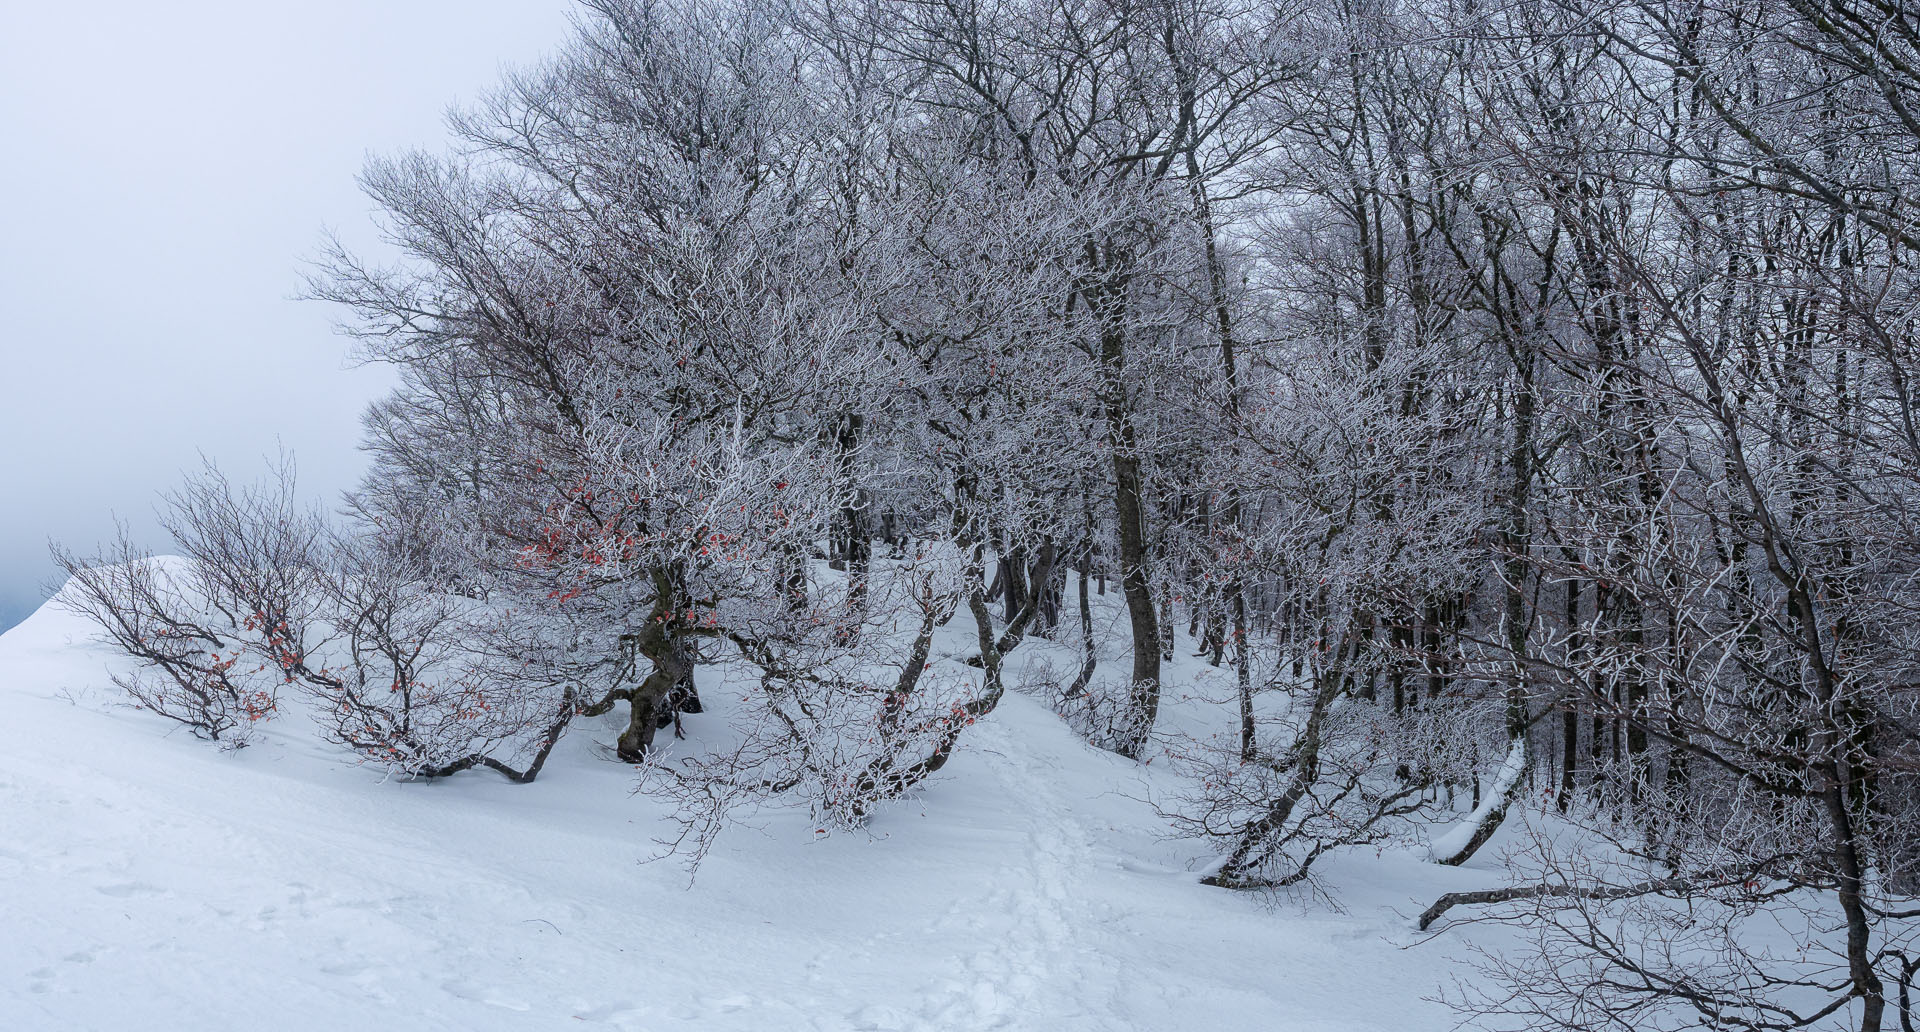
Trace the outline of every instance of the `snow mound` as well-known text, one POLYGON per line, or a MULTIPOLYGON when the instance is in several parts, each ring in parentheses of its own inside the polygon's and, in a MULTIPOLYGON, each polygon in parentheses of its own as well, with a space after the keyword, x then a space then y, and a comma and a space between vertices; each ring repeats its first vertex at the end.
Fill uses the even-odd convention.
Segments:
POLYGON ((594 748, 615 732, 595 721, 574 730, 537 783, 522 787, 480 774, 431 783, 394 783, 308 736, 269 728, 255 747, 223 753, 117 702, 86 624, 49 605, 0 640, 0 831, 0 1029, 407 1029, 854 1030, 1442 1030, 1453 1015, 1426 999, 1448 975, 1448 948, 1401 949, 1418 939, 1407 922, 1439 892, 1479 886, 1487 874, 1440 869, 1400 854, 1345 858, 1327 869, 1342 908, 1202 888, 1190 869, 1204 858, 1192 844, 1171 841, 1148 801, 1161 774, 1087 747, 1036 701, 1011 695, 920 797, 880 814, 870 835, 820 836, 782 811, 722 838, 693 883, 674 861, 643 863, 666 826, 655 804, 633 795, 634 774, 594 748))

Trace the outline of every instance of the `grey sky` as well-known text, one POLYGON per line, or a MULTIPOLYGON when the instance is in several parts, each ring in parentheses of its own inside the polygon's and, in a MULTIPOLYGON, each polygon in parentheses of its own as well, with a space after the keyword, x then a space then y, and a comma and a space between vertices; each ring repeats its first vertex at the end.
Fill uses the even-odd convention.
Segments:
POLYGON ((352 483, 361 465, 355 445, 358 411, 386 383, 382 371, 346 368, 347 343, 332 332, 334 313, 315 303, 289 300, 324 227, 361 246, 373 243, 368 206, 352 181, 367 153, 440 144, 442 112, 491 86, 503 65, 531 62, 562 40, 569 9, 564 0, 335 0, 320 3, 108 2, 77 4, 22 1, 0 10, 0 310, 0 629, 35 608, 52 570, 45 557, 48 536, 85 549, 108 534, 116 511, 150 536, 152 498, 203 450, 237 474, 254 474, 279 440, 297 454, 305 488, 329 495, 352 483))

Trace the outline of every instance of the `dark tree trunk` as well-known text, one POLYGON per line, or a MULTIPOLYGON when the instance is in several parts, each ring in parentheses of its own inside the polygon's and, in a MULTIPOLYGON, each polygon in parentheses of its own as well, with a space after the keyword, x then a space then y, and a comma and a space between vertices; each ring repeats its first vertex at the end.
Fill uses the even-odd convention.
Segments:
POLYGON ((1027 604, 1029 595, 1026 571, 1026 549, 1018 545, 1009 545, 999 556, 996 583, 1000 586, 1004 620, 1011 622, 1027 604))
POLYGON ((1139 759, 1158 716, 1161 675, 1160 627, 1149 575, 1145 509, 1138 444, 1126 382, 1125 281, 1093 287, 1085 292, 1089 307, 1100 321, 1101 399, 1108 426, 1121 587, 1129 615, 1133 656, 1127 723, 1115 750, 1129 758, 1139 759))
MULTIPOLYGON (((1581 720, 1578 705, 1567 704, 1562 714, 1562 765, 1557 803, 1563 813, 1569 809, 1576 791, 1580 758, 1579 741, 1581 720)), ((1576 577, 1566 580, 1565 617, 1568 638, 1566 646, 1570 662, 1577 662, 1580 649, 1580 582, 1576 577)))
MULTIPOLYGON (((636 664, 642 657, 651 664, 651 669, 631 693, 628 725, 617 740, 617 755, 621 761, 631 763, 644 763, 657 731, 673 721, 671 694, 684 683, 690 688, 693 666, 691 649, 677 637, 670 615, 676 607, 676 597, 669 591, 663 591, 643 628, 629 636, 626 643, 636 664)), ((656 585, 666 586, 670 580, 664 575, 656 575, 656 585)))

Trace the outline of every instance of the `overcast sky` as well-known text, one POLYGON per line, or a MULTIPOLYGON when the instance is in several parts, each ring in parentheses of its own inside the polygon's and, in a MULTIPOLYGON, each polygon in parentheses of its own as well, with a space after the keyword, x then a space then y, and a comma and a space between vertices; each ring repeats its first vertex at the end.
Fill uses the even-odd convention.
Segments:
POLYGON ((350 368, 327 306, 291 299, 326 227, 355 243, 374 244, 369 207, 353 180, 368 153, 441 144, 444 111, 485 91, 505 66, 530 63, 562 41, 569 11, 565 0, 329 0, 323 3, 94 1, 0 4, 0 506, 0 629, 32 612, 53 572, 45 557, 49 536, 85 550, 111 532, 110 512, 121 514, 151 541, 153 498, 203 451, 237 474, 253 475, 280 441, 297 454, 303 487, 328 497, 352 484, 362 464, 355 447, 358 412, 387 382, 382 371, 350 368))

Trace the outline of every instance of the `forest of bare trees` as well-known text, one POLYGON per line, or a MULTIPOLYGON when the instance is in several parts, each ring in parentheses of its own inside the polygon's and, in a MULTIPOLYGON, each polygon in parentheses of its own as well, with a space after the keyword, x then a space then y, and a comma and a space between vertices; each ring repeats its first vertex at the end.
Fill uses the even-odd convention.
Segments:
POLYGON ((402 261, 386 266, 333 247, 311 278, 369 360, 393 366, 399 386, 364 417, 371 473, 336 513, 303 509, 290 481, 238 487, 210 466, 166 501, 181 560, 162 565, 126 541, 100 557, 60 553, 77 604, 138 664, 121 685, 140 704, 227 744, 297 700, 336 743, 402 776, 432 779, 479 767, 528 781, 579 716, 621 713, 616 753, 677 808, 679 842, 696 857, 739 809, 784 800, 851 827, 948 764, 1008 690, 1041 692, 1096 746, 1191 772, 1189 793, 1160 802, 1171 829, 1212 843, 1206 883, 1239 890, 1300 884, 1323 856, 1367 843, 1422 840, 1436 864, 1465 863, 1523 808, 1543 816, 1511 851, 1512 888, 1438 899, 1420 927, 1493 919, 1522 927, 1526 949, 1487 954, 1455 1002, 1485 1028, 1911 1028, 1920 870, 1920 9, 1899 0, 589 0, 565 48, 453 118, 451 146, 375 160, 363 177, 402 261), (1231 735, 1180 736, 1159 718, 1177 646, 1232 674, 1231 735), (718 663, 749 671, 753 697, 728 707, 726 746, 659 757, 662 737, 716 718, 697 677, 718 663), (1057 684, 1027 683, 1008 656, 1038 637, 1083 657, 1057 684), (928 659, 952 621, 970 636, 963 674, 928 659), (1087 605, 1111 586, 1125 619, 1097 625, 1087 605))

